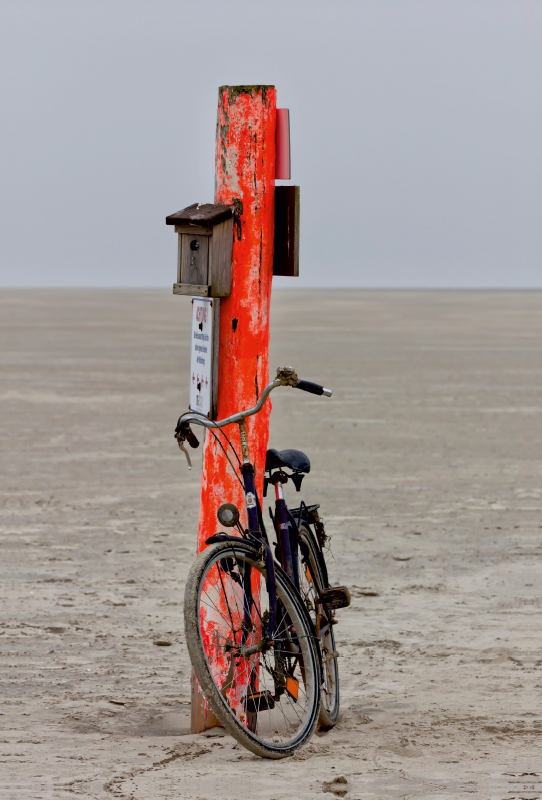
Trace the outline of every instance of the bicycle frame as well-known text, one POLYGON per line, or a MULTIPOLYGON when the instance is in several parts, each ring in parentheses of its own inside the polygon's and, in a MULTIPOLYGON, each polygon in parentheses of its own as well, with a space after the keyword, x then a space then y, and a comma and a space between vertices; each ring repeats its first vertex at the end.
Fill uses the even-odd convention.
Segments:
MULTIPOLYGON (((246 432, 246 426, 244 419, 239 422, 240 437, 243 459, 242 470, 249 533, 260 541, 266 552, 266 566, 270 604, 269 635, 272 639, 276 618, 276 601, 275 564, 272 552, 265 533, 261 528, 260 518, 261 508, 256 491, 254 477, 254 469, 251 463, 246 432)), ((290 523, 282 485, 289 479, 279 470, 273 476, 271 481, 274 485, 275 491, 275 517, 273 521, 277 536, 281 567, 299 592, 300 588, 297 539, 290 536, 290 523)))
MULTIPOLYGON (((276 619, 276 610, 277 600, 275 570, 275 566, 272 551, 261 528, 258 510, 258 501, 254 477, 254 468, 250 461, 250 457, 246 429, 245 418, 238 422, 239 428, 243 462, 241 470, 242 472, 249 533, 260 542, 265 551, 266 568, 270 606, 270 616, 268 626, 269 639, 273 638, 276 619)), ((249 616, 246 622, 250 622, 250 609, 245 609, 245 616, 249 616)), ((250 584, 247 584, 247 594, 250 598, 250 584)))

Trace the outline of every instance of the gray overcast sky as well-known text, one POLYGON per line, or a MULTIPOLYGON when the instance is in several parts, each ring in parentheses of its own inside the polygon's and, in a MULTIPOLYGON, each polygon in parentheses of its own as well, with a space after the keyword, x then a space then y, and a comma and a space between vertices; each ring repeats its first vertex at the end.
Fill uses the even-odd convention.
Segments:
POLYGON ((288 286, 542 287, 542 0, 314 0, 207 2, 180 0, 0 0, 1 137, 0 286, 168 286, 175 280, 176 235, 164 222, 165 215, 196 201, 213 200, 214 138, 218 86, 222 84, 270 83, 277 85, 279 107, 290 107, 292 130, 292 181, 301 186, 301 279, 280 279, 288 286))

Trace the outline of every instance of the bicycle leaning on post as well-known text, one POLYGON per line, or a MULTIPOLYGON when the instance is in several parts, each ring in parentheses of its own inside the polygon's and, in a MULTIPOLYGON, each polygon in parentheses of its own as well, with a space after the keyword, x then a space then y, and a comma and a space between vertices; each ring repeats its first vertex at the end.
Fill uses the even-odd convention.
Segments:
POLYGON ((226 441, 222 446, 243 487, 248 527, 243 528, 237 506, 224 502, 216 513, 223 527, 237 529, 237 535, 220 531, 206 540, 207 547, 195 560, 186 583, 184 607, 186 641, 194 671, 212 711, 228 733, 257 755, 273 758, 287 757, 310 738, 318 722, 323 727, 333 727, 339 715, 339 678, 334 636, 335 610, 350 604, 350 595, 346 587, 329 587, 323 548, 327 537, 316 505, 287 509, 282 486, 290 480, 299 492, 303 476, 311 470, 308 456, 296 450, 267 450, 264 496, 270 484, 275 488, 275 510, 269 510, 276 536, 275 560, 265 528, 261 504, 256 492, 254 469, 250 459, 245 420, 260 411, 271 391, 278 386, 290 386, 319 395, 331 396, 331 392, 320 385, 298 379, 292 367, 282 367, 264 390, 255 407, 215 422, 196 412, 187 412, 179 418, 175 435, 191 466, 184 442, 199 446, 190 424, 202 425, 218 438, 220 432, 226 441), (236 422, 239 427, 242 455, 241 460, 222 429, 236 422), (229 457, 227 446, 238 461, 238 468, 229 457))

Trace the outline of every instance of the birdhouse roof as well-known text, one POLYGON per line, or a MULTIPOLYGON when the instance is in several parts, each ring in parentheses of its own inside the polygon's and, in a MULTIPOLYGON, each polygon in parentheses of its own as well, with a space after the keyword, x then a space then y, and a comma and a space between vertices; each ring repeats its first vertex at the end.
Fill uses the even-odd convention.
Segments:
POLYGON ((190 206, 166 217, 166 224, 180 226, 184 225, 204 227, 212 227, 231 217, 235 210, 233 205, 219 204, 201 204, 195 203, 190 206))

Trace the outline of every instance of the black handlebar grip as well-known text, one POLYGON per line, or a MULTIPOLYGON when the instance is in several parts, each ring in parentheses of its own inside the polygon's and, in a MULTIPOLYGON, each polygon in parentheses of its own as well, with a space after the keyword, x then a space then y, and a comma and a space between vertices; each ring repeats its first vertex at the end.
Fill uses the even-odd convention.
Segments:
POLYGON ((175 433, 176 436, 180 435, 182 437, 181 440, 186 440, 193 449, 199 447, 199 441, 196 436, 191 429, 188 422, 183 422, 179 421, 176 428, 175 433))
POLYGON ((318 395, 322 395, 324 392, 324 387, 315 383, 303 380, 300 380, 297 384, 295 388, 318 395))
POLYGON ((188 429, 186 433, 186 439, 191 447, 195 448, 199 447, 199 441, 193 431, 189 428, 188 429))

